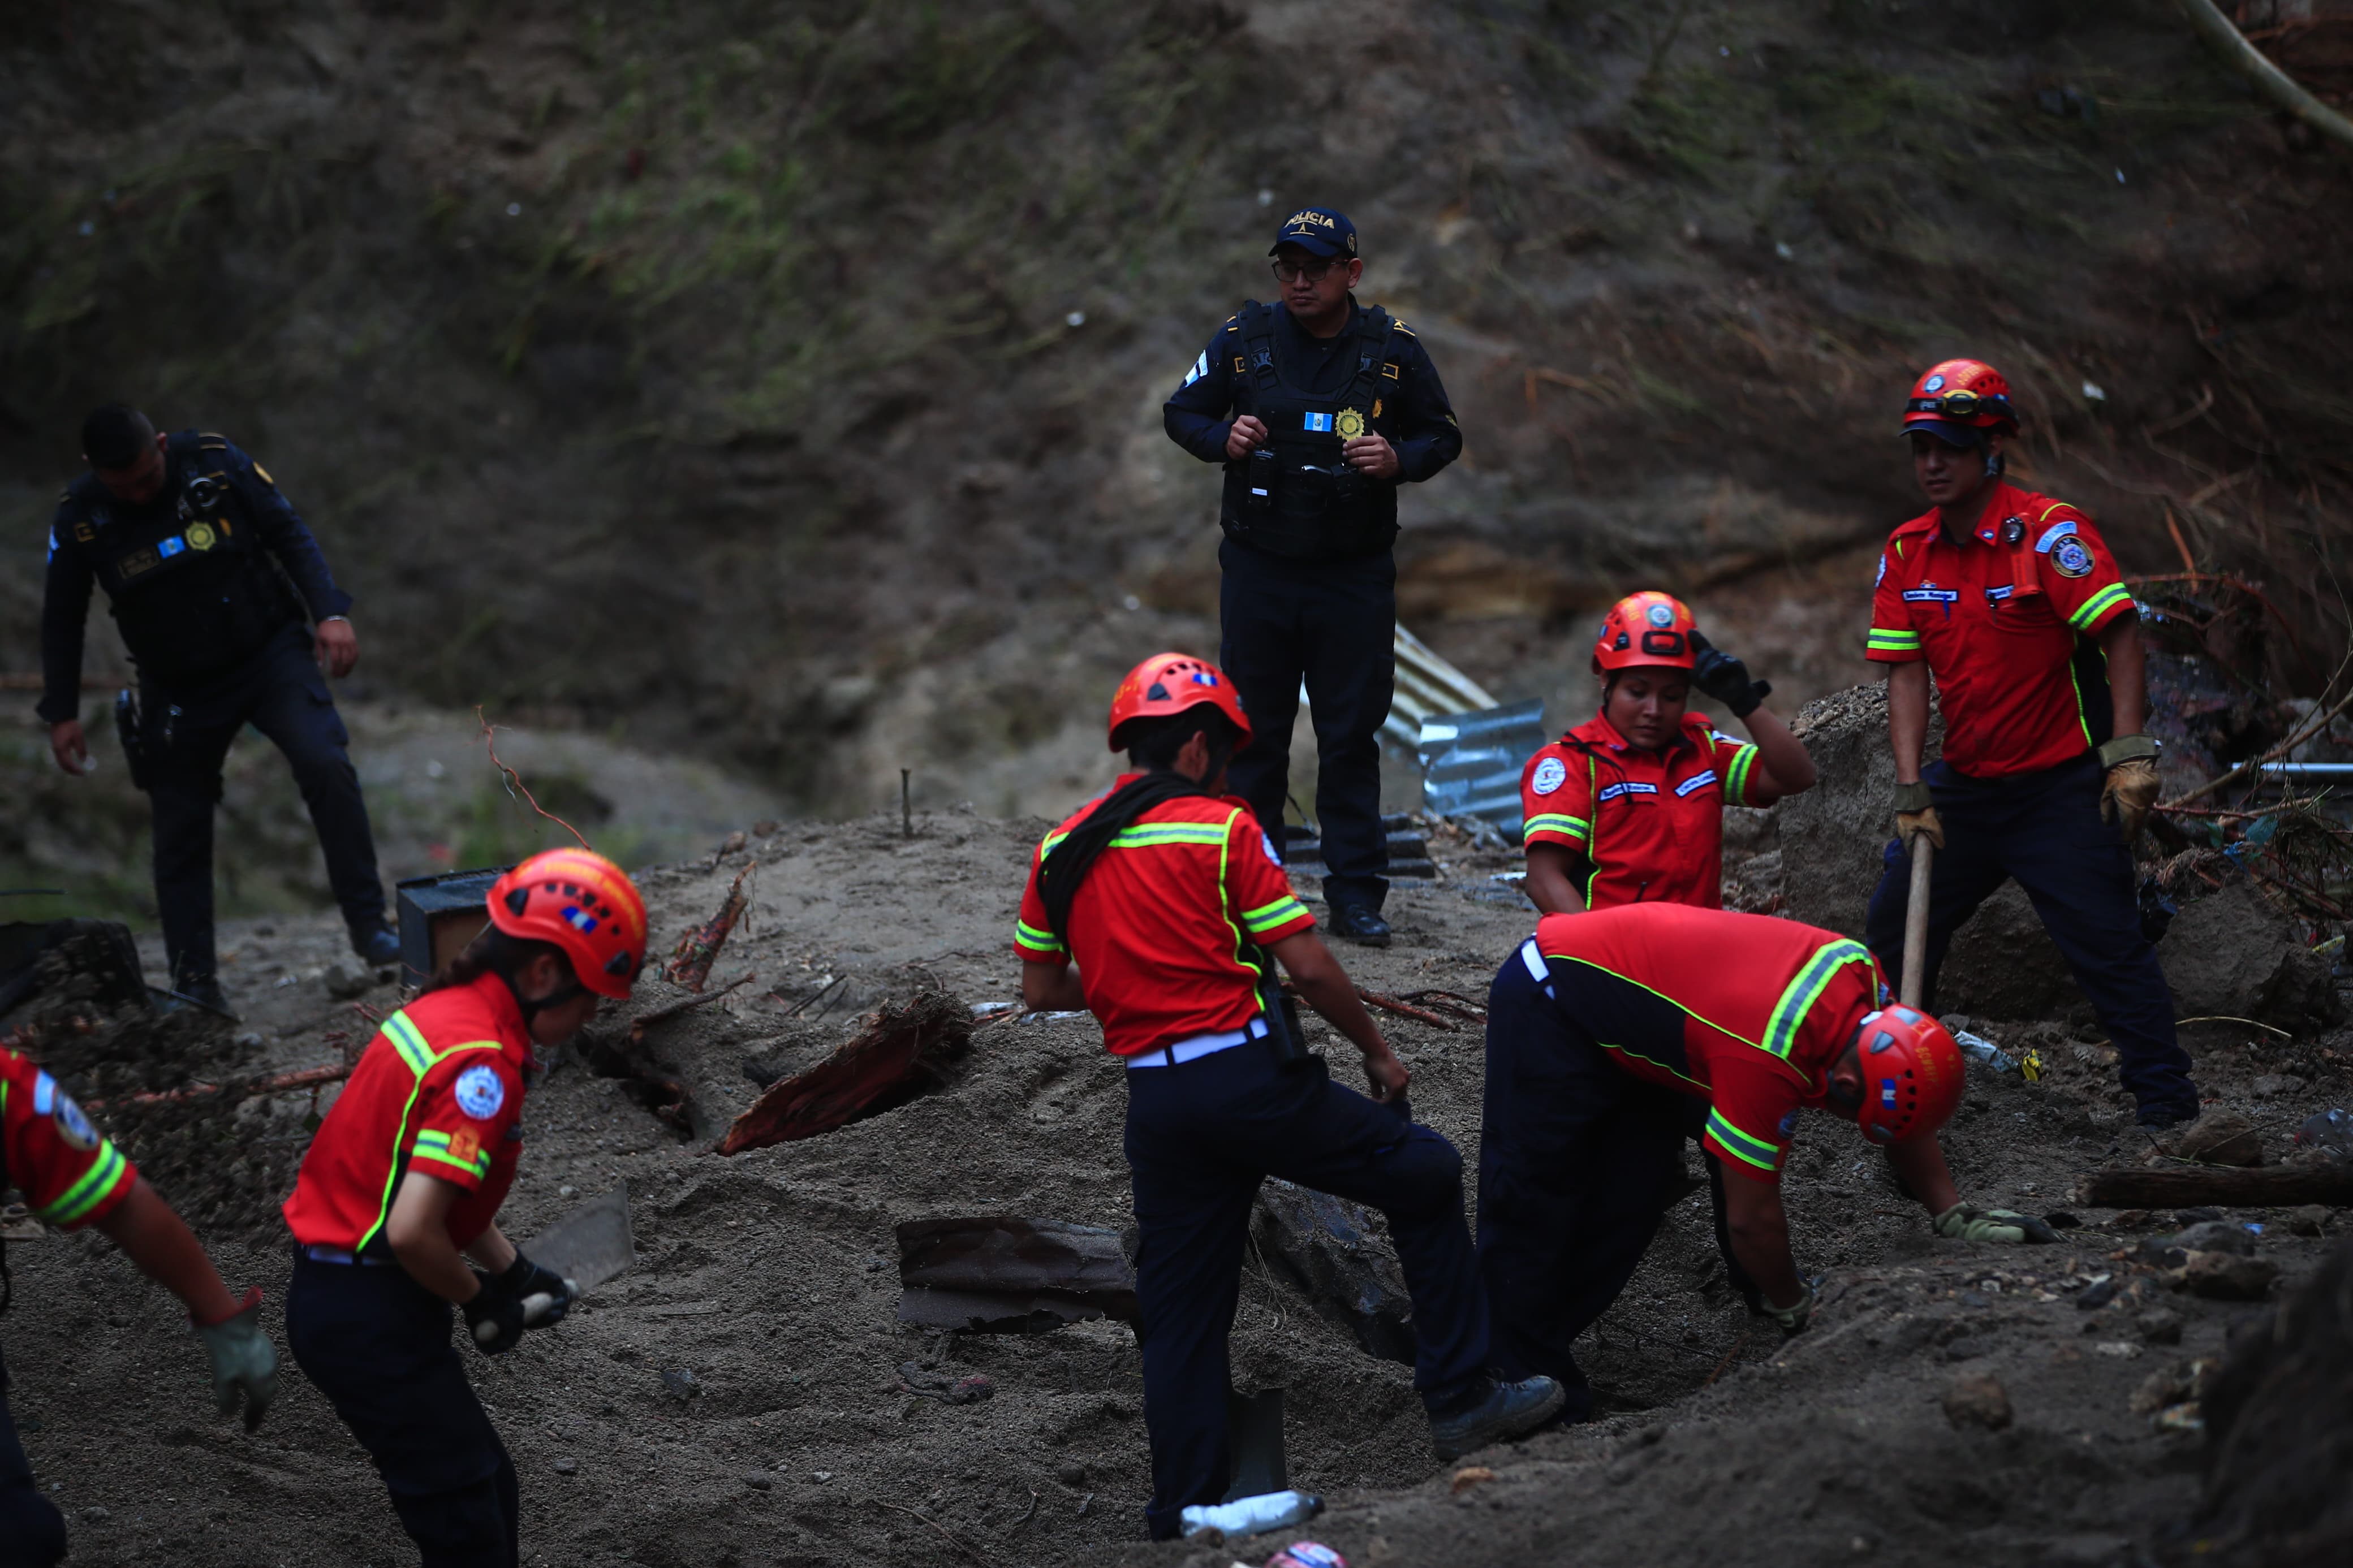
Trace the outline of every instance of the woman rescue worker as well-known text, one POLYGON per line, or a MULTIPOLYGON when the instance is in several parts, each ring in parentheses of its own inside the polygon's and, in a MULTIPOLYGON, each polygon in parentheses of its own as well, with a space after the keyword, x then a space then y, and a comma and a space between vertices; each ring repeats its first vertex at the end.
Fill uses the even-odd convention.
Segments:
POLYGON ((449 1341, 454 1303, 480 1350, 493 1356, 512 1349, 527 1329, 553 1324, 571 1303, 567 1282, 527 1259, 494 1222, 515 1172, 525 1086, 537 1068, 533 1047, 558 1046, 589 1022, 602 998, 626 999, 643 963, 647 937, 645 904, 628 875, 588 850, 560 849, 535 855, 500 877, 488 894, 489 926, 406 1007, 384 1021, 316 1134, 284 1212, 298 1247, 286 1315, 292 1356, 372 1456, 425 1568, 512 1568, 519 1562, 517 1475, 449 1341), (526 1321, 526 1298, 552 1297, 543 1313, 526 1321))
POLYGON ((1522 782, 1526 892, 1543 914, 1562 914, 1650 900, 1721 909, 1722 812, 1725 805, 1763 806, 1812 786, 1817 773, 1806 751, 1782 721, 1760 704, 1771 688, 1750 678, 1744 662, 1708 645, 1683 603, 1662 592, 1643 591, 1619 601, 1605 616, 1591 661, 1603 690, 1597 716, 1536 752, 1525 766, 1522 782), (1754 743, 1741 743, 1686 708, 1693 687, 1722 702, 1749 729, 1754 743))

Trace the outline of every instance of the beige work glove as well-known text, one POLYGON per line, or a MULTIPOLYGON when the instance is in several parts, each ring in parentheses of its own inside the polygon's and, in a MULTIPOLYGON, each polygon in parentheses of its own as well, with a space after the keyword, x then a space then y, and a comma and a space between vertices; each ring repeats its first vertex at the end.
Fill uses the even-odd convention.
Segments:
POLYGON ((1932 1226, 1936 1234, 1946 1238, 2008 1244, 2034 1243, 2054 1243, 2059 1239, 2055 1230, 2042 1218, 2006 1208, 1986 1209, 1963 1202, 1934 1216, 1932 1226))
POLYGON ((1894 793, 1895 822, 1897 834, 1906 854, 1910 853, 1915 837, 1926 837, 1933 847, 1941 851, 1945 847, 1941 823, 1934 807, 1929 788, 1924 782, 1907 784, 1897 784, 1894 793))
POLYGON ((2099 758, 2106 770, 2101 802, 2102 819, 2118 826, 2127 847, 2137 839, 2161 788, 2156 762, 2158 745, 2146 735, 2119 736, 2099 748, 2099 758))

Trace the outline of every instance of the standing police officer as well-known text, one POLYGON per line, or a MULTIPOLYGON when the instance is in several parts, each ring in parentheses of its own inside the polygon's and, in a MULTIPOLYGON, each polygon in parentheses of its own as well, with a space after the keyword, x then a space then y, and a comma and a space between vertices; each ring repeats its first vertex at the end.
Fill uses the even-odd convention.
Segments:
POLYGON ((90 758, 78 710, 84 622, 93 583, 103 588, 139 675, 139 700, 117 711, 134 784, 149 793, 153 813, 153 874, 174 989, 212 1007, 223 1005, 216 973, 212 872, 213 816, 229 743, 248 721, 285 752, 309 808, 355 952, 374 964, 397 961, 397 940, 387 928, 371 827, 324 674, 346 675, 358 657, 346 594, 337 588, 314 538, 263 468, 221 436, 187 431, 164 436, 137 410, 109 405, 88 416, 81 438, 90 470, 66 489, 52 524, 42 622, 45 691, 37 711, 50 723, 53 755, 69 774, 86 774, 90 758))
POLYGON ((1282 303, 1248 302, 1214 337, 1164 408, 1166 433, 1199 459, 1224 463, 1220 658, 1253 719, 1256 740, 1232 763, 1232 784, 1263 823, 1280 825, 1288 792, 1289 744, 1303 679, 1312 710, 1319 757, 1317 804, 1332 930, 1354 941, 1385 946, 1386 840, 1380 823, 1378 734, 1393 696, 1397 485, 1429 479, 1460 455, 1461 436, 1441 383, 1412 331, 1379 307, 1360 307, 1352 294, 1364 271, 1355 226, 1342 214, 1306 207, 1285 221, 1271 251, 1282 303))
POLYGON ((2092 520, 2069 504, 2012 486, 2003 479, 2002 445, 2019 427, 2005 379, 1989 364, 1963 358, 1934 365, 1914 386, 1903 422, 1917 480, 1932 509, 1893 531, 1881 560, 1866 657, 1887 666, 1897 833, 1867 913, 1866 940, 1887 973, 1901 973, 1911 847, 1921 837, 1935 847, 1922 1007, 1927 1008, 1953 931, 2008 879, 2020 882, 2118 1051, 2121 1076, 2144 1127, 2160 1131, 2197 1118, 2200 1108, 2160 962, 2141 927, 2131 846, 2158 791, 2156 742, 2145 734, 2145 657, 2135 604, 2092 520), (1922 767, 1932 675, 1947 728, 1940 761, 1922 767))

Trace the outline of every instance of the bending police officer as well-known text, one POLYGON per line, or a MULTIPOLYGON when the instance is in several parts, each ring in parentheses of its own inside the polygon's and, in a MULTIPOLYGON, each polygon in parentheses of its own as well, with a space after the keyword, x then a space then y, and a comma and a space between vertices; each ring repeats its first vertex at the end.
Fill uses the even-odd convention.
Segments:
POLYGON ((1911 846, 1921 836, 1935 846, 1922 1006, 1932 1007, 1937 973, 1955 931, 2008 879, 2019 881, 2119 1053, 2120 1075, 2145 1127, 2164 1130, 2200 1113, 2163 969, 2141 926, 2131 846, 2158 792, 2157 743, 2143 733, 2145 658, 2137 609, 2101 535, 2080 510, 2004 480, 2002 446, 2019 428, 2006 380, 1989 364, 1963 358, 1936 364, 1915 383, 1903 421, 1918 483, 1933 508, 1892 532, 1880 563, 1866 657, 1887 666, 1897 829, 1867 913, 1866 939, 1889 973, 1901 973, 1911 846), (1932 674, 1946 727, 1940 760, 1922 766, 1932 674))
POLYGON ((1360 307, 1352 294, 1364 271, 1354 224, 1331 209, 1304 208, 1285 221, 1270 253, 1282 298, 1274 306, 1250 301, 1218 331, 1164 408, 1167 435, 1199 459, 1221 464, 1221 661, 1255 721, 1253 741, 1231 763, 1232 784, 1260 820, 1279 834, 1288 791, 1289 747, 1303 680, 1311 709, 1318 754, 1316 816, 1327 873, 1324 885, 1333 931, 1354 941, 1385 945, 1386 840, 1380 821, 1378 734, 1393 699, 1398 486, 1431 478, 1460 454, 1461 438, 1440 380, 1411 330, 1379 307, 1360 307))
POLYGON ((373 964, 397 962, 398 941, 386 927, 372 831, 325 675, 345 676, 358 658, 348 595, 337 588, 314 538, 263 468, 221 436, 188 431, 160 435, 138 411, 109 405, 86 419, 81 442, 90 470, 67 488, 52 521, 42 619, 44 691, 37 712, 50 723, 53 756, 68 773, 86 773, 90 758, 79 712, 84 623, 93 584, 103 589, 139 676, 139 700, 117 711, 133 780, 152 799, 155 889, 174 988, 209 1005, 221 1006, 214 938, 213 831, 223 763, 235 735, 249 722, 285 753, 307 804, 354 951, 373 964))
POLYGON ((1251 1204, 1269 1174, 1383 1210, 1412 1297, 1417 1375, 1438 1456, 1447 1458, 1531 1430, 1558 1411, 1561 1391, 1546 1378, 1500 1385, 1489 1372, 1486 1310, 1462 1211, 1461 1156, 1444 1137, 1412 1121, 1404 1099, 1409 1077, 1319 939, 1247 803, 1223 793, 1229 759, 1251 731, 1231 686, 1213 665, 1166 653, 1142 663, 1123 682, 1111 707, 1111 747, 1128 750, 1134 771, 1047 836, 1034 861, 1015 934, 1025 1003, 1033 1009, 1090 1009, 1103 1024, 1106 1048, 1124 1064, 1128 1097, 1124 1142, 1140 1237, 1134 1263, 1154 1491, 1145 1517, 1155 1540, 1177 1536, 1185 1507, 1221 1502, 1231 1478, 1227 1429, 1228 1347, 1251 1204), (1323 1058, 1306 1052, 1279 994, 1278 962, 1309 1004, 1362 1051, 1373 1098, 1330 1082, 1323 1058))

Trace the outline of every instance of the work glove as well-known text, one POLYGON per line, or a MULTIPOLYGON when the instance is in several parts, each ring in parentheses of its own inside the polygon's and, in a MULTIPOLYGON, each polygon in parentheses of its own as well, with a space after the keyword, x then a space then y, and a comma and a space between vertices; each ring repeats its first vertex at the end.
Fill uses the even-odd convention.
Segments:
POLYGON ((2098 755, 2105 771, 2100 810, 2104 820, 2117 825, 2127 847, 2136 840, 2160 790, 2160 782, 2157 769, 2158 743, 2148 737, 2137 734, 2115 738, 2099 748, 2098 755))
POLYGON ((480 1286, 474 1297, 460 1305, 471 1337, 482 1354, 493 1356, 511 1351, 520 1341, 526 1327, 522 1299, 510 1293, 499 1284, 500 1278, 475 1271, 480 1286))
POLYGON ((249 1287, 237 1311, 213 1323, 194 1323, 210 1359, 216 1408, 222 1415, 236 1413, 241 1399, 245 1405, 244 1425, 248 1433, 258 1428, 275 1396, 277 1359, 275 1347, 260 1325, 261 1289, 249 1287))
POLYGON ((525 1329, 551 1327, 564 1318, 575 1293, 570 1281, 531 1260, 518 1250, 515 1260, 495 1279, 495 1286, 526 1305, 525 1329), (534 1313, 528 1310, 534 1296, 549 1297, 548 1304, 534 1313))
POLYGON ((1897 784, 1894 799, 1897 834, 1906 854, 1911 853, 1915 837, 1925 837, 1935 849, 1941 851, 1945 847, 1941 823, 1935 809, 1929 786, 1923 783, 1897 784))
POLYGON ((1695 629, 1689 636, 1689 643, 1694 654, 1694 683, 1705 694, 1724 703, 1735 716, 1745 720, 1772 689, 1767 682, 1752 680, 1744 661, 1715 648, 1695 629))
POLYGON ((2028 1243, 2055 1243, 2060 1239, 2055 1230, 2042 1218, 2007 1209, 1983 1209, 1963 1202, 1935 1216, 1932 1227, 1938 1236, 1952 1239, 2012 1244, 2028 1243))
POLYGON ((1787 1306, 1777 1306, 1768 1302, 1764 1305, 1763 1315, 1775 1321, 1786 1338, 1792 1337, 1804 1331, 1820 1300, 1814 1281, 1806 1280, 1799 1301, 1787 1306))

